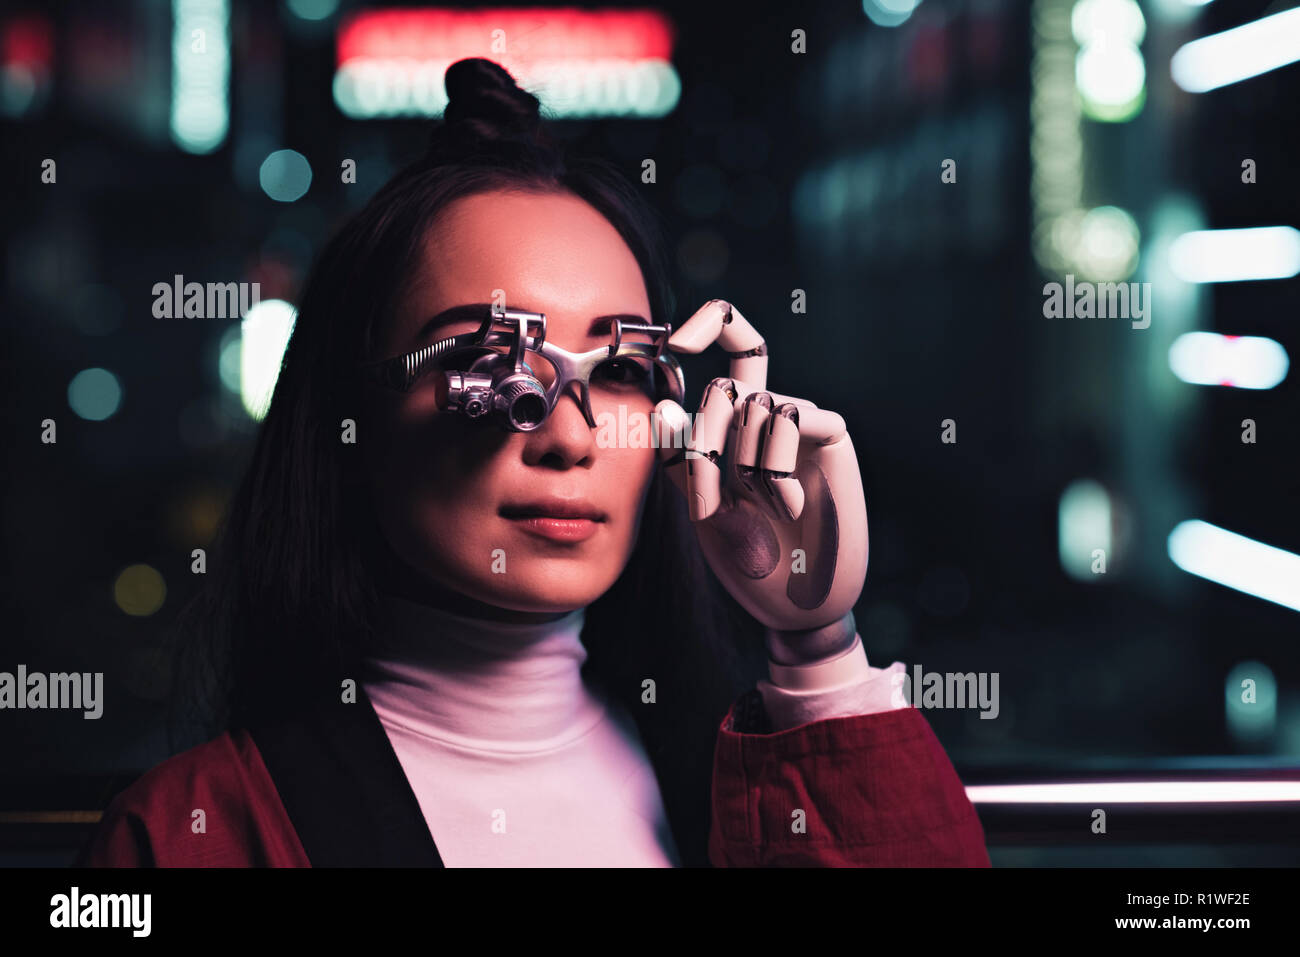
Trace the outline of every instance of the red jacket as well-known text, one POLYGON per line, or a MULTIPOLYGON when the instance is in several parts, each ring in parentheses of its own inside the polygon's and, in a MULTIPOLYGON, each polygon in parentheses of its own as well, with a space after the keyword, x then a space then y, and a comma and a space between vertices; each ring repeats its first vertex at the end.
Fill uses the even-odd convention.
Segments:
MULTIPOLYGON (((232 731, 162 762, 114 799, 78 862, 90 866, 308 867, 353 864, 437 866, 442 864, 414 797, 367 699, 334 715, 284 728, 232 731)), ((716 866, 989 866, 981 824, 950 761, 922 713, 914 708, 817 721, 772 734, 747 733, 757 695, 752 691, 735 702, 719 728, 715 749, 708 858, 716 866)))

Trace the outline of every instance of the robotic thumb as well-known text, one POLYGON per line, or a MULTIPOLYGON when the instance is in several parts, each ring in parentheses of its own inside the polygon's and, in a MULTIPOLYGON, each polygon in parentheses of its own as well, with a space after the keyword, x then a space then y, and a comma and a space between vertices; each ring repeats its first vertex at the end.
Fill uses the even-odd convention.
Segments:
POLYGON ((656 405, 653 416, 653 436, 660 460, 673 483, 684 496, 688 496, 687 471, 685 460, 685 453, 691 441, 691 418, 681 406, 671 399, 664 399, 656 405))

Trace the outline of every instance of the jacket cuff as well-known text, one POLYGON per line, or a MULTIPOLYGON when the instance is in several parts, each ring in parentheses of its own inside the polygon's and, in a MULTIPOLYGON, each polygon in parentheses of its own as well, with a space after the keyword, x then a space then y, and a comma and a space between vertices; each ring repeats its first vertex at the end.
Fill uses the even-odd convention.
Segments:
POLYGON ((864 668, 861 675, 842 684, 815 690, 790 690, 760 679, 756 685, 773 731, 794 729, 808 723, 838 717, 875 714, 908 706, 898 692, 899 677, 906 670, 903 662, 896 662, 887 669, 864 668))
POLYGON ((874 714, 830 719, 775 733, 749 733, 736 730, 736 718, 754 710, 741 702, 756 690, 736 701, 719 731, 715 756, 710 860, 717 866, 989 866, 979 818, 944 750, 922 713, 911 706, 874 714))

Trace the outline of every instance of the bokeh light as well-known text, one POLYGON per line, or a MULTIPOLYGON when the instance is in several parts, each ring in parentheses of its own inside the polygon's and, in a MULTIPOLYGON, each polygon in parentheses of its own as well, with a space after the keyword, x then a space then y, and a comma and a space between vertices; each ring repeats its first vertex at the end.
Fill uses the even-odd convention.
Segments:
POLYGON ((162 575, 154 568, 146 564, 136 564, 127 567, 119 574, 114 584, 114 599, 119 608, 127 614, 140 617, 150 616, 159 610, 165 601, 166 587, 162 575))
POLYGON ((92 421, 102 421, 112 416, 119 409, 122 398, 122 389, 117 377, 105 369, 96 367, 84 370, 76 375, 68 385, 67 396, 69 405, 79 417, 92 421))
POLYGON ((273 394, 284 353, 291 335, 297 312, 291 304, 282 300, 271 299, 260 302, 250 310, 242 322, 239 346, 239 389, 244 408, 253 419, 262 420, 273 394))
POLYGON ((264 192, 271 198, 279 202, 293 202, 305 195, 309 188, 312 180, 312 171, 309 162, 302 154, 290 149, 282 149, 271 153, 263 162, 259 171, 259 182, 264 192))
POLYGON ((1058 540, 1059 558, 1063 569, 1075 580, 1094 582, 1104 580, 1106 576, 1094 571, 1094 551, 1100 548, 1104 553, 1104 561, 1109 562, 1112 556, 1112 513, 1110 496, 1101 484, 1092 479, 1080 479, 1071 483, 1061 496, 1058 512, 1058 540))
POLYGON ((868 18, 877 25, 885 27, 896 27, 907 21, 918 6, 921 0, 863 0, 863 9, 868 18))
POLYGON ((1251 660, 1239 664, 1231 670, 1225 681, 1225 716, 1229 731, 1238 742, 1252 744, 1270 736, 1276 727, 1278 697, 1276 679, 1271 669, 1262 662, 1251 660))
POLYGON ((1140 231, 1134 218, 1126 211, 1116 206, 1101 206, 1087 212, 1081 219, 1073 257, 1081 272, 1093 280, 1114 281, 1125 279, 1132 275, 1138 264, 1140 245, 1140 231))
POLYGON ((335 13, 339 5, 338 0, 286 0, 286 6, 291 13, 304 20, 315 21, 326 19, 335 13))
POLYGON ((174 142, 186 152, 201 154, 211 153, 225 141, 229 125, 229 85, 230 65, 229 30, 230 8, 226 0, 173 0, 172 78, 171 131, 174 142))

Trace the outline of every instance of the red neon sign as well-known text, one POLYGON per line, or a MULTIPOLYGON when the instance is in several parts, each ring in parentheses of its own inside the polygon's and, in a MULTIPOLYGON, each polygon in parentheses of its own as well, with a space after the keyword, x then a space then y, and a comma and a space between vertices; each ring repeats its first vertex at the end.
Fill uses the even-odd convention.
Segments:
POLYGON ((345 18, 337 36, 337 62, 340 67, 352 59, 455 60, 479 55, 506 64, 526 65, 539 60, 590 60, 594 59, 671 60, 676 30, 666 16, 654 10, 582 10, 574 8, 524 8, 473 10, 430 8, 360 11, 345 18))

